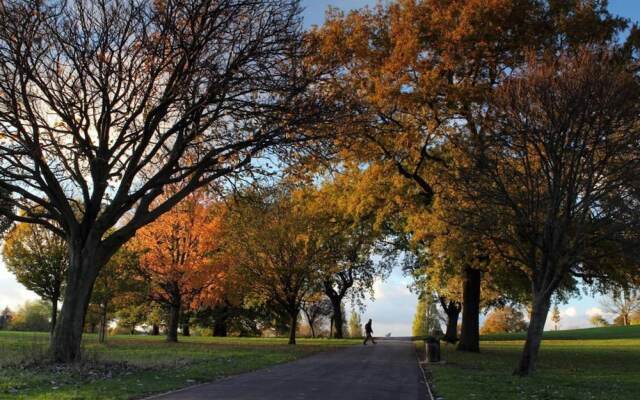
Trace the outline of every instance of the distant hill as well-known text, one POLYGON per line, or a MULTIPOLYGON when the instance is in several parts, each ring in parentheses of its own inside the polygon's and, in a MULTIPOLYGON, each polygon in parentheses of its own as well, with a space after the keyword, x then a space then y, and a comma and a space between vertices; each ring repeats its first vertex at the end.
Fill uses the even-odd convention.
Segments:
MULTIPOLYGON (((549 340, 582 340, 597 339, 601 340, 612 339, 640 339, 640 325, 626 327, 618 326, 612 327, 592 328, 554 331, 545 331, 542 339, 549 340)), ((519 333, 481 335, 481 340, 491 341, 514 340, 525 340, 526 334, 524 331, 519 333)))

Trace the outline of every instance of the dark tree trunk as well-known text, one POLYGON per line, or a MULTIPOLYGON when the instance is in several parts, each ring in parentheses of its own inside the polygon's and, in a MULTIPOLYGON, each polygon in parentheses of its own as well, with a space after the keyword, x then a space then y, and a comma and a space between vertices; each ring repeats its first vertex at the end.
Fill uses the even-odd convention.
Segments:
POLYGON ((97 244, 93 245, 78 246, 71 243, 69 253, 70 259, 63 305, 62 310, 56 324, 51 344, 51 351, 55 362, 67 363, 79 360, 81 356, 81 343, 85 317, 89 303, 94 283, 101 267, 105 264, 109 257, 97 257, 98 249, 97 244))
POLYGON ((514 371, 514 375, 527 376, 534 372, 536 362, 542 340, 544 328, 551 303, 551 295, 540 294, 535 296, 533 304, 529 326, 527 332, 527 337, 518 368, 514 371))
POLYGON ((52 302, 51 320, 50 333, 53 338, 57 319, 58 309, 58 299, 59 298, 55 297, 51 300, 52 302))
POLYGON ((104 343, 106 338, 107 322, 107 310, 108 305, 106 304, 102 304, 101 309, 101 316, 99 334, 99 343, 104 343))
POLYGON ((331 303, 332 303, 333 313, 334 338, 339 339, 343 339, 343 322, 344 324, 341 305, 341 297, 330 297, 331 303))
POLYGON ((314 328, 314 323, 310 321, 309 324, 312 336, 312 338, 316 338, 315 327, 314 328))
POLYGON ((296 343, 296 335, 298 319, 299 310, 297 309, 294 311, 290 311, 290 322, 289 339, 288 344, 293 345, 297 344, 296 343))
POLYGON ((471 352, 479 352, 479 322, 480 306, 481 284, 481 271, 466 265, 464 273, 463 300, 462 321, 462 330, 459 344, 456 350, 471 352))
POLYGON ((152 336, 158 336, 160 333, 160 328, 158 324, 153 324, 152 327, 152 336))
POLYGON ((216 318, 214 322, 213 332, 213 336, 220 337, 226 337, 228 334, 227 322, 227 318, 226 317, 222 318, 216 318))
POLYGON ((454 301, 448 301, 444 298, 440 296, 440 301, 443 308, 447 316, 447 322, 446 331, 444 336, 443 341, 450 343, 456 343, 458 340, 457 327, 458 323, 459 315, 461 311, 461 303, 454 301))
POLYGON ((190 336, 190 327, 188 322, 183 322, 182 325, 182 335, 188 337, 190 336))
POLYGON ((178 329, 180 318, 180 305, 171 304, 169 312, 169 319, 167 327, 167 331, 166 340, 168 342, 178 342, 178 329))

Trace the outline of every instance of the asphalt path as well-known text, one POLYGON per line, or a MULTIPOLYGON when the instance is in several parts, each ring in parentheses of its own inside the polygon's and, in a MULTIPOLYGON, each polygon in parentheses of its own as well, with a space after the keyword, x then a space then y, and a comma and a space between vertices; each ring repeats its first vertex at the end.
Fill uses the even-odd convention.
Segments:
POLYGON ((256 371, 222 379, 212 383, 197 386, 154 397, 152 399, 176 400, 302 400, 424 400, 426 396, 425 383, 417 360, 413 343, 407 340, 378 340, 376 345, 356 346, 322 353, 291 362, 256 371))

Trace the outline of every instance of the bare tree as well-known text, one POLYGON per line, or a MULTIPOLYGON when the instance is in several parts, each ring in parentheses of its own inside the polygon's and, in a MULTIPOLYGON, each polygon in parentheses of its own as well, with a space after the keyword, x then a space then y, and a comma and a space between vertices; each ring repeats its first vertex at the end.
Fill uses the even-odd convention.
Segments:
POLYGON ((0 213, 14 220, 44 225, 68 241, 70 262, 62 312, 51 344, 55 359, 64 363, 78 358, 84 318, 94 281, 103 265, 141 227, 156 219, 195 189, 251 169, 251 160, 265 150, 300 139, 299 129, 319 107, 306 90, 311 82, 302 61, 305 44, 301 34, 298 0, 197 0, 193 1, 89 0, 54 1, 10 0, 0 6, 0 189, 10 192, 13 210, 2 207, 0 213), (182 189, 158 202, 166 185, 180 182, 182 189))
POLYGON ((475 227, 478 233, 489 239, 503 257, 523 269, 530 279, 532 302, 531 319, 521 360, 515 373, 527 376, 533 371, 552 297, 558 289, 575 285, 575 278, 591 279, 625 267, 605 261, 631 251, 624 245, 629 237, 638 237, 630 231, 637 226, 637 219, 621 221, 616 204, 629 202, 629 192, 625 190, 640 171, 638 117, 640 93, 636 80, 625 68, 625 63, 607 50, 584 51, 579 56, 563 56, 543 61, 533 61, 499 90, 488 112, 492 124, 482 137, 470 135, 470 141, 460 146, 465 156, 461 160, 460 190, 473 207, 464 211, 481 222, 475 227))
POLYGON ((627 326, 631 325, 631 320, 634 313, 640 312, 640 289, 634 288, 618 288, 611 291, 608 298, 604 299, 601 303, 606 312, 615 315, 619 319, 623 326, 627 326))

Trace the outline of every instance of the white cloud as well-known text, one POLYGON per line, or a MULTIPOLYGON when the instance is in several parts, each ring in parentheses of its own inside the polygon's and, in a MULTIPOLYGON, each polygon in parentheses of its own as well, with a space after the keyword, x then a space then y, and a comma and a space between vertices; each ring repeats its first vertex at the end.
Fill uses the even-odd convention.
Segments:
POLYGON ((597 315, 603 316, 605 313, 600 308, 596 307, 591 307, 593 308, 588 309, 585 314, 586 316, 590 317, 599 316, 597 315))
POLYGON ((575 307, 569 307, 561 311, 561 316, 565 316, 571 318, 576 316, 577 315, 577 311, 575 307))

